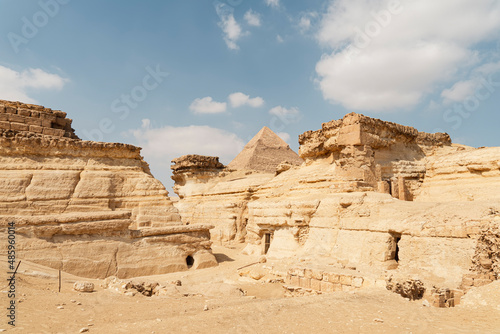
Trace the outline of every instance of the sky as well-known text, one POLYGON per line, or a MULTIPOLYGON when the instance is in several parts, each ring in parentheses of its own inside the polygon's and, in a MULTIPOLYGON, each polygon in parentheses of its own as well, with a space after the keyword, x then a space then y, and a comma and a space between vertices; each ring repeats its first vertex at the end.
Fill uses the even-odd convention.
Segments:
POLYGON ((0 0, 0 99, 39 104, 67 112, 78 135, 85 140, 128 143, 142 147, 142 154, 150 165, 152 173, 171 190, 170 160, 185 154, 217 155, 227 165, 263 126, 267 126, 287 142, 293 150, 298 151, 298 136, 305 131, 321 129, 321 124, 353 112, 414 127, 424 132, 448 132, 454 142, 472 146, 500 146, 500 0, 323 0, 117 0, 113 1, 81 0, 0 0))

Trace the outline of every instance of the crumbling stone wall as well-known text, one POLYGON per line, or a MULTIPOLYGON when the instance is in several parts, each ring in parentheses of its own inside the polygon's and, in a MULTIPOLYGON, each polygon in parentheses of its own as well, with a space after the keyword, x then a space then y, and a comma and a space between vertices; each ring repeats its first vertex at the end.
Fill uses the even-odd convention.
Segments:
POLYGON ((420 132, 414 128, 367 117, 356 113, 352 113, 339 120, 335 120, 322 124, 322 129, 315 131, 308 131, 299 136, 300 149, 299 153, 302 158, 308 161, 330 157, 332 163, 338 166, 337 174, 340 179, 358 182, 358 187, 370 187, 374 190, 391 194, 396 198, 403 200, 413 200, 425 174, 425 164, 423 160, 426 156, 427 152, 435 148, 450 145, 451 141, 449 136, 444 133, 431 134, 420 132))
POLYGON ((210 223, 216 227, 211 233, 213 241, 244 241, 247 234, 248 211, 247 204, 258 186, 267 182, 273 177, 275 173, 267 173, 255 171, 230 171, 216 157, 196 155, 186 155, 173 160, 171 168, 173 172, 172 178, 175 182, 174 190, 179 196, 181 200, 176 204, 184 224, 193 224, 210 223))
POLYGON ((484 227, 478 239, 474 255, 472 259, 472 266, 469 273, 463 276, 462 287, 465 290, 475 287, 486 285, 500 278, 500 228, 497 226, 484 227))
MULTIPOLYGON (((164 186, 151 175, 148 165, 141 156, 139 147, 118 143, 107 143, 79 140, 71 126, 71 119, 66 118, 66 113, 38 106, 0 100, 0 238, 6 240, 7 225, 12 222, 16 224, 18 236, 16 243, 21 258, 80 276, 102 278, 110 274, 122 277, 159 274, 189 269, 188 258, 195 269, 216 265, 216 260, 210 249, 210 225, 186 226, 182 224, 178 211, 173 205, 164 186)), ((4 256, 4 248, 0 248, 0 255, 4 256)))
POLYGON ((79 139, 71 125, 73 120, 66 117, 66 113, 58 110, 54 110, 41 106, 0 100, 0 130, 8 130, 28 132, 57 137, 65 137, 75 139, 79 139))

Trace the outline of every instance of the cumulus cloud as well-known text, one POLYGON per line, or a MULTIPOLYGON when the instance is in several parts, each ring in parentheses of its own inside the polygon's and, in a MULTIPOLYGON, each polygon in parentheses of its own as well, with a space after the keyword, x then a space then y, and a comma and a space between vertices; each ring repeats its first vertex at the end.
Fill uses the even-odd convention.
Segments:
POLYGON ((227 163, 231 160, 241 151, 245 144, 236 134, 220 129, 207 126, 197 126, 193 125, 184 127, 178 127, 168 126, 157 128, 152 127, 150 119, 144 119, 140 128, 131 131, 133 136, 143 149, 144 155, 154 158, 178 157, 187 154, 201 154, 205 155, 218 156, 227 163))
POLYGON ((223 164, 227 164, 242 150, 245 144, 236 134, 220 129, 207 126, 192 126, 179 127, 167 126, 156 128, 152 127, 150 119, 144 119, 140 128, 128 131, 133 136, 135 144, 143 148, 142 153, 152 170, 154 175, 158 177, 166 186, 171 186, 173 182, 169 181, 171 160, 186 154, 196 154, 214 156, 218 156, 223 164))
POLYGON ((217 102, 213 100, 213 98, 208 96, 203 98, 198 98, 193 101, 189 107, 193 112, 203 114, 211 114, 222 113, 226 111, 227 104, 224 102, 217 102))
POLYGON ((245 13, 244 18, 249 25, 252 26, 261 26, 260 15, 250 9, 245 13))
MULTIPOLYGON (((316 66, 319 86, 325 99, 335 103, 339 103, 350 109, 382 111, 412 107, 419 103, 423 97, 450 82, 461 81, 465 69, 480 65, 482 57, 479 51, 473 48, 480 42, 487 41, 500 33, 500 2, 493 0, 486 0, 475 2, 464 0, 412 0, 387 2, 382 0, 340 0, 331 2, 326 13, 322 17, 317 39, 321 45, 331 49, 332 53, 324 54, 316 66)), ((448 97, 453 98, 465 94, 470 84, 463 83, 443 94, 448 97)))
POLYGON ((248 105, 252 107, 259 107, 263 105, 264 104, 264 100, 260 97, 250 98, 250 96, 245 94, 241 92, 235 92, 237 93, 230 94, 228 98, 230 103, 232 107, 238 107, 246 105, 248 105))
POLYGON ((265 4, 270 7, 277 8, 280 6, 280 1, 278 0, 265 0, 265 4))
POLYGON ((21 72, 16 71, 7 67, 0 66, 0 99, 19 101, 27 103, 38 103, 37 101, 29 96, 29 90, 61 90, 68 81, 68 79, 63 78, 56 74, 49 73, 39 69, 30 68, 21 72))
POLYGON ((473 94, 477 83, 473 80, 463 80, 465 81, 460 81, 456 83, 449 89, 444 90, 441 95, 445 100, 458 102, 473 94))
POLYGON ((485 94, 480 90, 494 90, 491 84, 498 84, 500 82, 497 77, 500 73, 500 62, 490 62, 475 68, 471 73, 468 79, 465 79, 457 82, 450 88, 443 90, 441 94, 444 103, 448 104, 452 102, 462 102, 468 98, 477 95, 481 96, 485 94))
POLYGON ((240 48, 236 43, 244 34, 241 27, 235 19, 233 13, 233 9, 225 4, 221 3, 216 5, 216 12, 220 19, 218 25, 222 30, 224 34, 224 40, 228 48, 232 50, 237 50, 240 48))

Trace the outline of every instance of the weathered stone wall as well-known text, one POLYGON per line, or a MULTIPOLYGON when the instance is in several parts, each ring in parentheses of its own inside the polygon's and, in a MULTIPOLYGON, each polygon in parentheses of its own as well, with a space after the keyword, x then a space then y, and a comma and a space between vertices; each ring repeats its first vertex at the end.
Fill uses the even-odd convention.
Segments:
POLYGON ((2 101, 0 105, 0 117, 7 119, 2 126, 9 129, 0 129, 0 228, 1 240, 8 240, 4 234, 9 223, 15 223, 18 235, 18 257, 82 276, 102 278, 111 275, 122 277, 163 273, 187 269, 187 257, 191 256, 194 260, 194 268, 201 268, 217 264, 210 248, 210 225, 186 226, 182 224, 178 210, 173 205, 164 186, 151 175, 148 164, 141 157, 139 147, 123 144, 82 141, 77 138, 70 126, 71 122, 64 113, 37 106, 2 101), (41 132, 33 126, 44 126, 41 132))
POLYGON ((475 201, 489 201, 493 203, 500 201, 500 191, 498 191, 500 182, 500 147, 495 147, 474 149, 469 147, 459 146, 454 146, 444 150, 439 154, 432 155, 426 158, 426 170, 424 180, 415 200, 421 202, 431 202, 436 201, 440 202, 475 201))
POLYGON ((140 155, 140 149, 131 145, 108 143, 89 142, 60 137, 56 138, 37 134, 0 130, 0 206, 2 214, 17 215, 30 215, 57 214, 73 212, 128 210, 132 212, 135 227, 147 227, 180 224, 180 217, 168 197, 168 193, 163 185, 150 174, 149 168, 140 155))
MULTIPOLYGON (((443 288, 457 288, 470 274, 475 285, 481 283, 484 275, 493 276, 477 270, 477 260, 472 261, 481 241, 483 229, 498 223, 500 207, 499 148, 475 149, 452 144, 447 134, 430 134, 419 132, 413 128, 350 113, 342 119, 324 123, 321 130, 307 132, 299 137, 300 147, 299 153, 306 162, 299 167, 284 168, 274 176, 255 184, 250 193, 243 191, 245 184, 251 182, 252 174, 229 178, 222 169, 213 174, 204 174, 201 170, 197 181, 196 172, 191 174, 192 180, 179 185, 178 191, 187 197, 198 196, 199 207, 212 203, 207 215, 211 217, 224 201, 220 195, 234 198, 245 193, 246 245, 244 252, 251 254, 266 254, 270 258, 356 268, 362 277, 368 277, 367 273, 379 277, 389 270, 403 281, 410 276, 417 275, 428 287, 434 284, 443 288)), ((199 208, 184 206, 180 213, 187 217, 199 208)), ((204 215, 199 213, 195 221, 202 222, 204 215)))
POLYGON ((300 154, 306 161, 305 166, 283 172, 267 183, 260 186, 249 203, 249 217, 246 253, 263 254, 266 250, 270 258, 293 258, 297 260, 335 263, 368 271, 392 269, 401 274, 417 273, 428 282, 445 282, 451 287, 458 287, 464 274, 468 273, 482 227, 495 223, 499 218, 489 212, 500 205, 494 189, 499 187, 497 160, 498 148, 473 150, 451 145, 447 134, 424 134, 412 128, 368 118, 362 115, 348 114, 341 120, 325 123, 320 131, 309 131, 300 136, 300 154), (470 192, 476 200, 472 202, 459 195, 461 191, 470 192), (448 196, 439 199, 440 182, 451 190, 444 189, 448 196), (474 183, 486 189, 484 194, 474 183), (266 238, 271 239, 270 245, 266 246, 266 238), (449 173, 448 179, 439 178, 449 173), (462 183, 456 180, 470 180, 462 183))
POLYGON ((245 241, 248 218, 248 211, 247 204, 258 187, 267 182, 277 174, 302 164, 303 160, 277 135, 267 127, 263 127, 247 144, 227 167, 221 164, 216 157, 189 155, 174 159, 172 168, 173 174, 172 178, 175 182, 174 191, 179 195, 180 199, 176 205, 180 212, 184 223, 189 224, 210 223, 216 227, 212 232, 212 239, 221 242, 235 240, 241 242, 245 241))
POLYGON ((4 231, 8 223, 16 223, 16 250, 18 258, 27 260, 83 277, 102 278, 113 276, 124 278, 168 273, 188 269, 186 259, 189 255, 194 259, 193 268, 203 268, 217 265, 211 250, 210 234, 208 225, 188 226, 181 225, 167 227, 132 230, 128 227, 133 223, 130 211, 104 211, 100 212, 57 214, 30 217, 20 216, 0 216, 0 237, 7 239, 4 231))
POLYGON ((175 182, 174 191, 180 196, 180 201, 175 204, 181 215, 184 224, 210 224, 216 226, 211 232, 212 240, 222 242, 234 240, 244 242, 246 234, 246 225, 248 221, 248 211, 247 204, 257 187, 273 178, 274 174, 254 171, 229 171, 219 162, 217 157, 213 157, 193 155, 188 155, 173 160, 174 165, 172 166, 173 174, 172 178, 175 182))
POLYGON ((65 137, 74 139, 78 139, 74 131, 71 126, 73 120, 66 118, 66 113, 58 110, 54 110, 40 106, 15 102, 0 100, 0 129, 5 130, 10 130, 37 133, 49 136, 60 137, 65 137))
POLYGON ((359 114, 351 113, 340 120, 336 120, 322 124, 322 129, 315 131, 308 131, 298 137, 300 145, 299 153, 302 158, 309 162, 322 159, 327 159, 337 166, 336 176, 340 180, 358 182, 359 187, 370 187, 374 190, 381 192, 390 193, 396 198, 404 200, 412 200, 417 193, 426 172, 424 158, 434 150, 449 146, 451 141, 448 135, 440 133, 432 134, 420 132, 414 128, 367 117, 359 114))

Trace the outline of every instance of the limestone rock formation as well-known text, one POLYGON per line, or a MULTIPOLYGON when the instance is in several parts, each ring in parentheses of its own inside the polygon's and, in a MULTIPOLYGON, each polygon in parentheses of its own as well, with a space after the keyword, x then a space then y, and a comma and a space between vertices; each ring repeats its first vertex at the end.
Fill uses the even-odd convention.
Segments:
POLYGON ((232 171, 227 169, 219 162, 217 157, 213 157, 194 155, 188 155, 173 160, 174 165, 172 166, 173 174, 172 178, 175 182, 174 191, 179 195, 180 200, 176 205, 181 215, 184 224, 211 224, 216 227, 211 232, 212 240, 223 241, 235 240, 244 241, 246 236, 247 212, 247 203, 257 187, 273 179, 274 173, 244 170, 240 171, 232 171))
POLYGON ((263 127, 248 143, 232 162, 227 167, 221 164, 216 157, 189 155, 174 159, 172 168, 173 174, 172 178, 175 182, 174 191, 180 196, 180 202, 176 204, 181 214, 182 220, 185 224, 196 224, 209 223, 216 227, 212 232, 212 240, 223 241, 237 240, 244 241, 246 234, 246 226, 248 222, 247 211, 247 204, 255 190, 261 185, 273 178, 276 173, 301 165, 303 161, 283 140, 267 127, 263 127))
POLYGON ((39 106, 0 101, 0 168, 0 225, 3 234, 8 223, 15 223, 17 235, 16 249, 19 257, 81 276, 91 277, 148 275, 188 269, 186 258, 192 257, 195 267, 217 265, 210 249, 209 225, 201 225, 194 227, 182 225, 178 211, 173 205, 164 186, 151 175, 147 164, 140 155, 140 148, 124 144, 93 142, 79 140, 70 126, 72 121, 65 118, 66 114, 39 106))
POLYGON ((280 166, 276 175, 269 174, 254 182, 250 192, 243 189, 256 179, 256 174, 231 176, 222 168, 212 174, 203 174, 201 169, 188 176, 174 176, 177 192, 182 195, 179 204, 182 217, 195 217, 198 223, 211 219, 234 217, 237 222, 245 221, 245 252, 255 254, 267 254, 267 258, 294 260, 303 268, 313 267, 320 271, 334 272, 338 269, 346 276, 361 275, 364 279, 363 286, 374 285, 379 279, 386 280, 389 274, 399 281, 418 279, 428 286, 453 289, 468 284, 481 285, 494 279, 499 260, 495 249, 499 248, 497 234, 485 235, 485 230, 496 231, 500 222, 500 202, 498 189, 500 185, 500 148, 486 148, 476 149, 453 144, 447 134, 439 133, 433 134, 423 133, 413 128, 352 113, 339 120, 324 123, 320 130, 306 132, 299 137, 300 155, 305 161, 300 167, 280 166), (243 202, 245 209, 233 212, 243 202))

